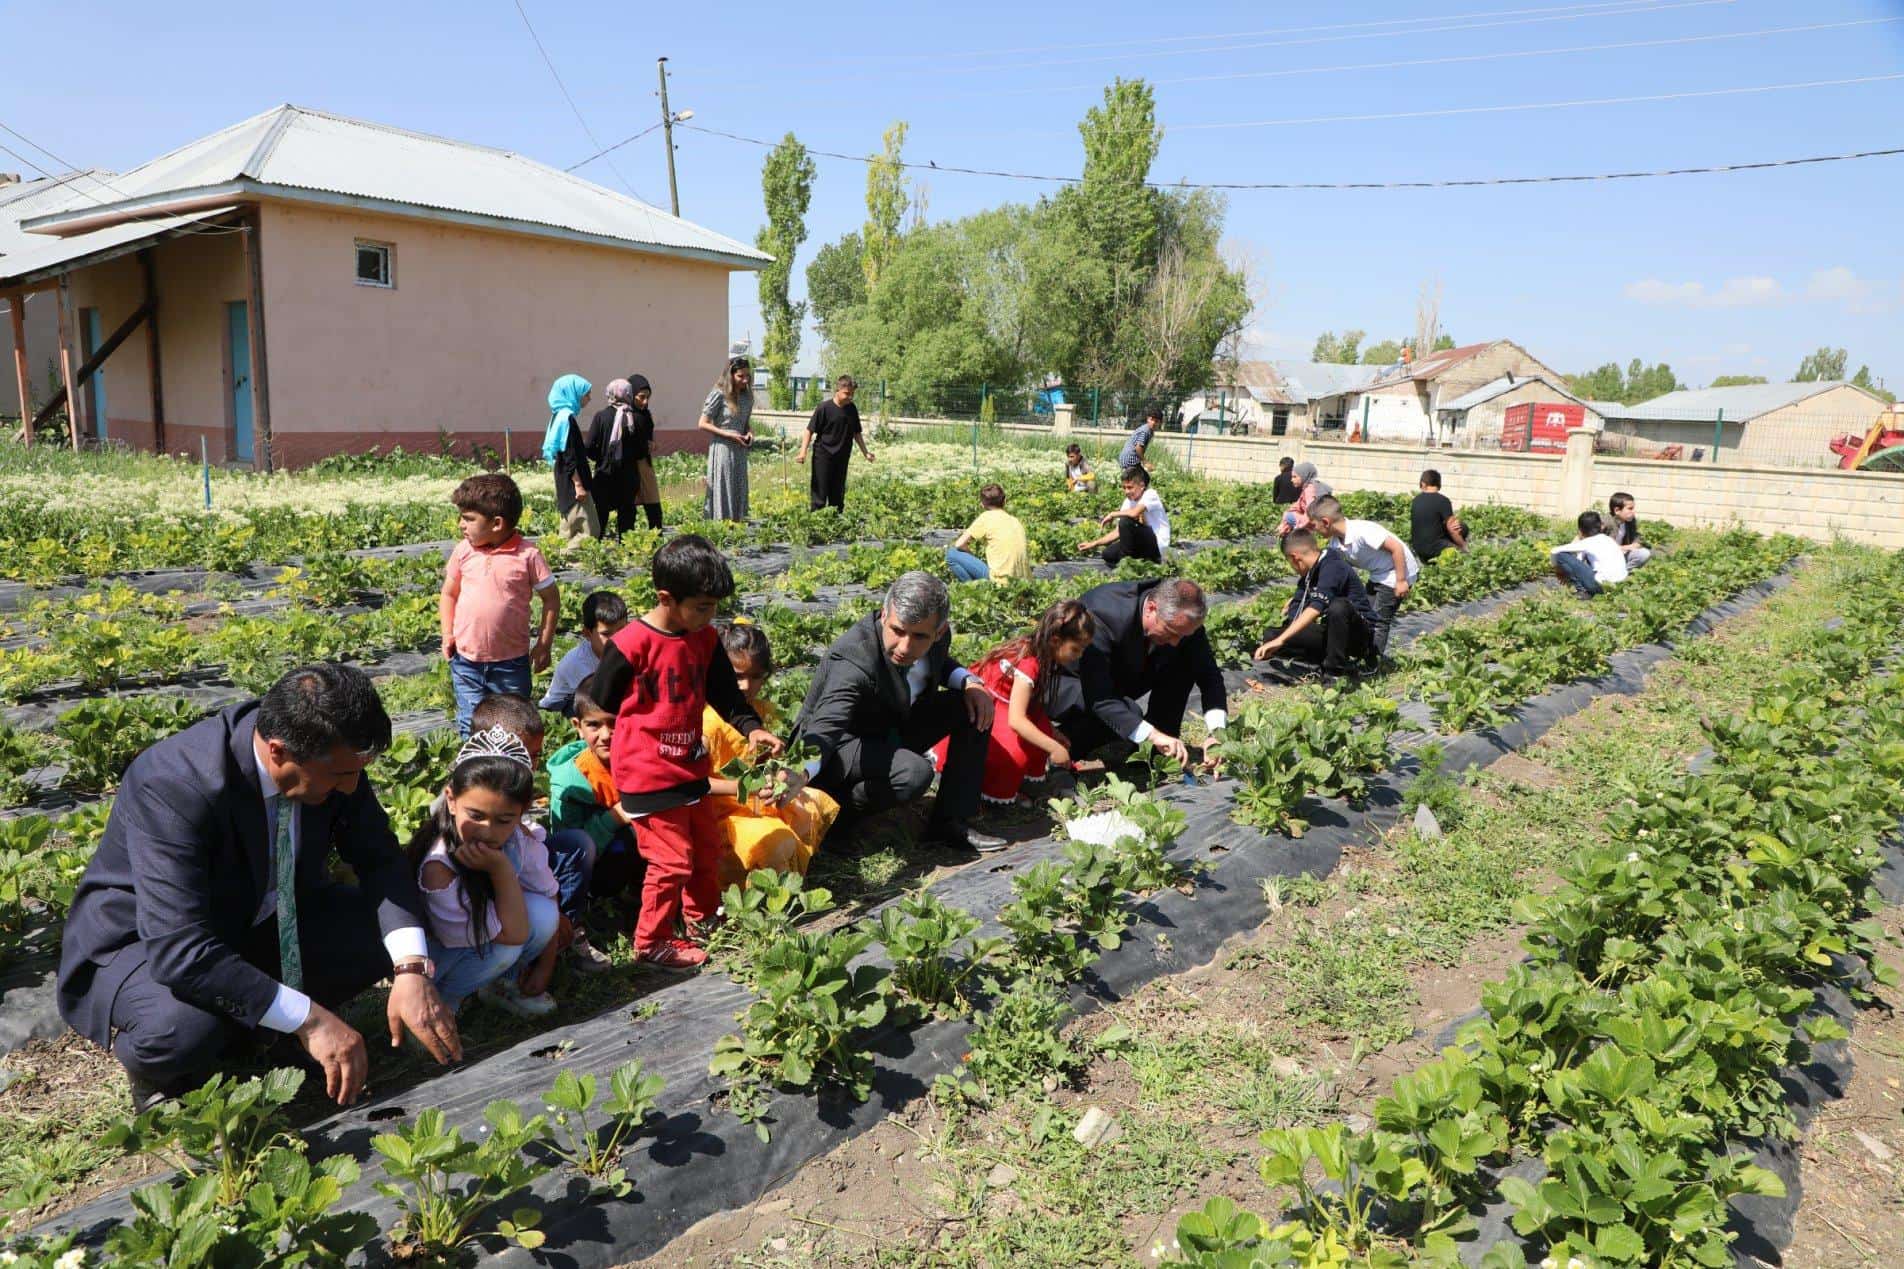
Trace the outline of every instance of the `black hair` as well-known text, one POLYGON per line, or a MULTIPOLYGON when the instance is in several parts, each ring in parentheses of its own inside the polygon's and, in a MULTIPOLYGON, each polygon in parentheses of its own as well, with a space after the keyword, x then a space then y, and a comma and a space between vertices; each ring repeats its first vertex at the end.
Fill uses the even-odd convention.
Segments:
POLYGON ((525 742, 531 737, 540 737, 546 735, 546 723, 539 708, 526 696, 515 693, 490 693, 482 698, 474 708, 470 721, 470 729, 472 733, 499 726, 525 742))
MULTIPOLYGON (((433 847, 440 841, 453 853, 460 844, 448 800, 452 796, 459 797, 477 786, 507 798, 526 810, 534 797, 534 771, 520 761, 499 755, 482 755, 453 765, 446 786, 447 795, 414 831, 405 850, 412 876, 418 873, 433 847)), ((453 858, 446 860, 463 892, 470 921, 469 933, 476 946, 487 947, 487 917, 494 900, 493 884, 487 873, 467 868, 453 858)))
POLYGON ((1577 520, 1578 530, 1581 536, 1586 537, 1601 534, 1604 530, 1604 524, 1599 512, 1592 510, 1581 512, 1577 520))
POLYGON ((841 374, 833 385, 834 390, 836 391, 842 388, 854 389, 856 391, 858 385, 853 376, 849 374, 841 374))
POLYGON ((737 621, 722 625, 719 632, 724 651, 731 657, 742 656, 754 661, 764 673, 771 673, 774 668, 771 645, 765 630, 750 621, 737 621))
POLYGON ((523 512, 523 500, 518 486, 508 474, 497 472, 486 472, 466 479, 458 485, 451 499, 460 511, 474 511, 487 518, 500 518, 512 529, 520 522, 523 512))
POLYGON ((1146 422, 1153 420, 1161 424, 1163 420, 1163 415, 1160 407, 1152 406, 1146 409, 1144 418, 1146 422))
POLYGON ((1279 459, 1279 471, 1287 472, 1294 468, 1294 459, 1288 456, 1284 456, 1279 459))
POLYGON ((1632 494, 1625 492, 1615 492, 1609 499, 1609 514, 1604 531, 1618 542, 1624 543, 1637 543, 1640 539, 1640 529, 1637 517, 1623 529, 1616 513, 1622 508, 1633 504, 1635 500, 1632 494))
POLYGON ((570 718, 580 720, 583 714, 589 712, 611 712, 594 696, 595 676, 591 674, 583 678, 577 685, 572 696, 570 710, 570 718))
POLYGON ((293 759, 300 762, 322 757, 340 745, 358 754, 374 754, 389 747, 392 731, 390 719, 368 675, 358 668, 334 662, 316 662, 292 669, 271 686, 259 702, 256 726, 258 736, 282 742, 293 759))
POLYGON ((678 603, 694 598, 725 599, 734 593, 735 585, 730 567, 723 553, 704 537, 689 534, 676 537, 657 550, 653 558, 651 576, 656 591, 666 591, 678 603))
POLYGON ((1140 464, 1133 464, 1122 472, 1120 479, 1125 480, 1135 480, 1147 487, 1151 484, 1150 473, 1140 464))
POLYGON ((1442 485, 1442 478, 1440 472, 1435 469, 1425 469, 1420 478, 1419 483, 1429 488, 1439 490, 1442 485))
POLYGON ((625 599, 617 591, 599 590, 590 593, 583 600, 580 612, 581 629, 588 631, 604 624, 625 623, 629 618, 628 606, 625 599))
POLYGON ((1315 534, 1309 529, 1292 529, 1282 540, 1282 549, 1286 555, 1291 553, 1293 549, 1299 546, 1304 546, 1312 550, 1317 548, 1317 540, 1315 534))

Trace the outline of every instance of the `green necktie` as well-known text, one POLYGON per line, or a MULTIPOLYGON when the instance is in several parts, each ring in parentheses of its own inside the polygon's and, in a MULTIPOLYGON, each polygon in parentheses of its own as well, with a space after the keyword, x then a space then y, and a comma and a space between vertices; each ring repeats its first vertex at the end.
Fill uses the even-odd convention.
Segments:
POLYGON ((274 848, 276 879, 278 932, 281 958, 281 982, 295 990, 302 989, 301 951, 297 930, 296 869, 292 830, 296 807, 280 796, 274 799, 277 805, 277 823, 274 848))

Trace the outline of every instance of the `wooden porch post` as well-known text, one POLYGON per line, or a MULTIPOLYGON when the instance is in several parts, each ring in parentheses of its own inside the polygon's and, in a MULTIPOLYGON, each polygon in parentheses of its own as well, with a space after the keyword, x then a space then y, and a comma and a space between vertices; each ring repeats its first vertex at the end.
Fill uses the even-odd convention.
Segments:
POLYGON ((75 383, 73 371, 73 347, 74 321, 71 310, 70 274, 60 274, 56 296, 59 354, 61 373, 66 395, 66 402, 72 446, 76 453, 80 449, 83 424, 83 414, 75 383))
POLYGON ((11 320, 14 367, 21 412, 21 441, 31 446, 33 409, 30 390, 31 376, 26 344, 24 320, 26 292, 16 292, 8 297, 11 320))
POLYGON ((161 352, 155 274, 151 250, 140 251, 138 258, 142 275, 145 305, 152 309, 147 321, 147 337, 150 374, 150 390, 154 429, 154 452, 163 455, 166 451, 165 418, 161 364, 161 352))
POLYGON ((273 440, 271 424, 262 271, 259 235, 260 217, 255 207, 243 233, 249 283, 248 314, 250 367, 252 380, 254 425, 256 429, 254 465, 267 472, 273 470, 273 440))

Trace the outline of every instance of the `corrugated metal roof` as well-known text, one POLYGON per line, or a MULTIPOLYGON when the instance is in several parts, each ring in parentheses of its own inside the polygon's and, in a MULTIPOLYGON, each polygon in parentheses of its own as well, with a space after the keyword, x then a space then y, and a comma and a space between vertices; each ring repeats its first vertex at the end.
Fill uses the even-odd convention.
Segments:
POLYGON ((29 235, 33 240, 29 248, 0 257, 0 282, 38 273, 119 248, 129 248, 145 242, 233 212, 237 208, 229 206, 170 216, 151 216, 64 238, 48 238, 43 235, 29 235))
POLYGON ((1345 363, 1330 363, 1272 360, 1263 364, 1274 374, 1278 382, 1262 385, 1251 385, 1253 398, 1272 402, 1285 401, 1296 404, 1305 404, 1313 400, 1358 391, 1374 382, 1382 373, 1385 367, 1345 363), (1267 395, 1259 395, 1253 390, 1260 387, 1267 395))
MULTIPOLYGON (((1714 420, 1723 409, 1726 422, 1744 422, 1836 388, 1857 386, 1838 381, 1813 381, 1781 384, 1738 385, 1716 388, 1678 390, 1636 405, 1624 406, 1609 403, 1610 417, 1622 419, 1659 420, 1714 420)), ((1884 404, 1873 394, 1868 394, 1876 405, 1884 404)))
POLYGON ((28 218, 48 215, 78 207, 94 207, 118 198, 103 182, 113 174, 100 168, 0 186, 0 258, 25 250, 45 246, 50 240, 47 235, 30 233, 20 228, 20 222, 28 218))
POLYGON ((1434 352, 1408 365, 1383 367, 1384 382, 1419 381, 1435 378, 1462 362, 1503 341, 1488 341, 1434 352))
MULTIPOLYGON (((195 141, 113 179, 130 208, 162 207, 168 197, 258 193, 296 200, 300 192, 318 196, 309 201, 394 204, 442 219, 474 218, 528 231, 546 231, 670 254, 682 254, 752 268, 771 258, 748 245, 518 154, 285 104, 195 141)), ((61 217, 34 222, 34 227, 57 231, 61 217)), ((68 208, 62 217, 66 223, 82 220, 81 212, 68 208)))
POLYGON ((1562 385, 1556 384, 1544 376, 1506 376, 1489 382, 1449 402, 1438 404, 1437 409, 1441 411, 1465 411, 1495 398, 1509 391, 1537 381, 1556 392, 1567 401, 1571 402, 1579 400, 1562 385))

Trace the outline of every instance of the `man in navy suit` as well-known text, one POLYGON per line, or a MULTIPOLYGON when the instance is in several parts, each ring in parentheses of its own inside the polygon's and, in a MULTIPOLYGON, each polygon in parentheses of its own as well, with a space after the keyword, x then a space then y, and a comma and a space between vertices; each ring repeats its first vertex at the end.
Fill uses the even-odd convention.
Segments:
POLYGON ((363 771, 391 739, 391 723, 367 675, 352 667, 320 662, 290 671, 260 699, 227 709, 145 750, 128 766, 101 842, 74 896, 63 935, 57 1002, 69 1025, 111 1051, 127 1070, 136 1105, 188 1090, 212 1073, 228 1044, 247 1035, 291 1034, 323 1071, 328 1095, 347 1106, 360 1097, 367 1074, 367 1041, 332 1010, 384 978, 394 978, 387 1008, 391 1045, 408 1029, 440 1063, 462 1059, 456 1024, 434 989, 416 880, 363 771), (355 872, 355 886, 332 879, 333 851, 355 872))

